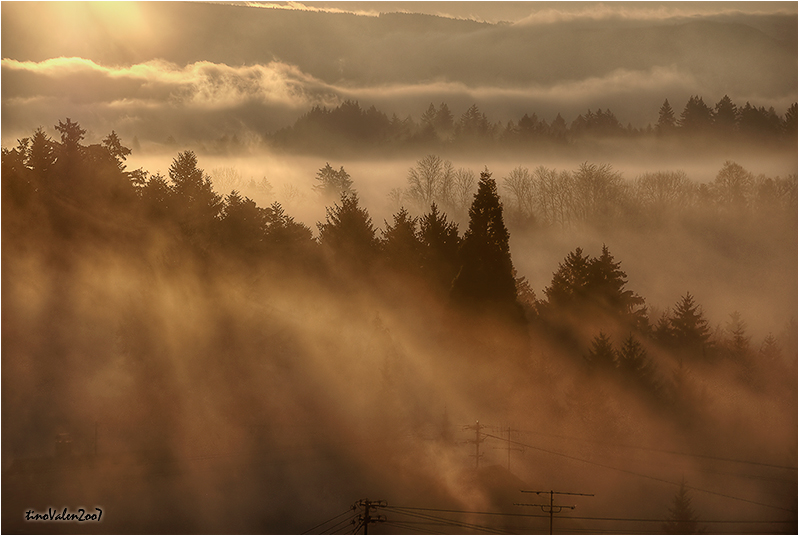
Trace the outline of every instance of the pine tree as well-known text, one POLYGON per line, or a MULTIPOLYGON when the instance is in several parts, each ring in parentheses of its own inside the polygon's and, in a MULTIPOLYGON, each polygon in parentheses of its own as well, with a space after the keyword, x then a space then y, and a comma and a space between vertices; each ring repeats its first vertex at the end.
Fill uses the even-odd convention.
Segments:
POLYGON ((776 337, 770 332, 765 338, 759 350, 759 356, 764 366, 770 367, 779 362, 782 355, 781 349, 776 337))
POLYGON ((414 275, 419 273, 422 262, 422 246, 417 235, 417 218, 411 218, 405 208, 401 208, 393 217, 393 224, 386 223, 386 228, 382 233, 381 248, 384 260, 390 268, 397 271, 414 275))
POLYGON ((587 294, 587 290, 590 282, 590 269, 591 263, 589 255, 583 255, 582 248, 576 248, 574 252, 571 252, 559 266, 552 279, 549 287, 545 288, 545 294, 549 308, 554 309, 574 306, 583 302, 587 294))
POLYGON ((320 169, 316 176, 317 184, 312 188, 327 198, 337 199, 343 194, 350 194, 354 192, 352 187, 353 183, 345 169, 342 167, 337 171, 326 162, 326 166, 320 169))
POLYGON ((509 246, 509 234, 503 219, 503 210, 497 191, 497 185, 488 170, 481 173, 478 189, 469 212, 470 221, 459 252, 461 268, 453 283, 453 295, 458 301, 474 304, 494 304, 501 308, 509 308, 516 304, 516 288, 509 246))
POLYGON ((209 237, 223 204, 220 196, 214 192, 210 177, 197 167, 197 158, 191 150, 180 153, 174 160, 169 169, 169 176, 173 184, 175 217, 186 237, 209 237))
POLYGON ((697 521, 697 517, 691 505, 692 498, 689 494, 686 480, 682 479, 680 483, 678 491, 674 497, 673 504, 669 509, 669 514, 668 521, 663 526, 664 533, 669 534, 696 534, 702 532, 697 521))
POLYGON ((263 240, 266 227, 266 218, 263 210, 259 208, 253 200, 242 196, 236 191, 232 191, 224 200, 218 231, 221 245, 225 248, 232 248, 244 254, 255 255, 263 245, 263 240))
POLYGON ((738 111, 736 106, 726 94, 715 106, 714 121, 714 128, 719 135, 726 137, 730 137, 736 130, 738 122, 738 111))
POLYGON ((617 317, 640 329, 645 329, 647 325, 646 311, 643 298, 629 290, 624 289, 627 282, 627 274, 620 269, 621 263, 615 261, 607 246, 604 243, 600 257, 592 260, 589 267, 589 279, 588 286, 593 300, 603 309, 617 317))
POLYGON ((457 224, 448 220, 446 214, 439 212, 437 205, 433 202, 429 212, 420 217, 419 239, 422 249, 422 272, 439 288, 449 290, 456 275, 459 267, 458 256, 460 241, 457 224))
POLYGON ((707 322, 699 305, 695 304, 693 296, 688 292, 676 305, 673 314, 670 318, 670 326, 674 341, 680 348, 701 354, 705 354, 710 336, 710 330, 707 322))
POLYGON ((439 135, 448 136, 452 133, 454 126, 454 117, 447 104, 442 101, 434 119, 434 125, 439 135))
POLYGON ((591 346, 586 359, 590 367, 594 371, 611 371, 617 368, 616 355, 610 338, 605 333, 601 332, 591 341, 591 346))
POLYGON ((642 344, 635 338, 632 333, 625 340, 617 352, 617 358, 620 371, 625 374, 639 385, 639 387, 645 389, 650 396, 660 397, 662 388, 657 377, 656 368, 648 358, 647 352, 642 344))
POLYGON ((728 337, 727 345, 730 356, 735 361, 740 362, 747 359, 750 354, 750 337, 746 335, 746 325, 742 319, 740 312, 736 311, 730 315, 730 321, 727 323, 726 330, 728 337))
POLYGON ((692 96, 687 103, 681 115, 680 126, 683 132, 690 134, 697 134, 706 132, 713 122, 713 111, 704 103, 702 98, 698 96, 692 96))
POLYGON ((656 127, 657 134, 662 135, 668 135, 674 132, 677 124, 673 109, 666 98, 659 111, 659 115, 656 127))
POLYGON ((378 242, 372 220, 366 209, 359 206, 359 200, 356 193, 342 194, 340 204, 334 204, 334 207, 326 209, 326 222, 317 224, 319 232, 319 241, 321 245, 331 251, 338 262, 357 268, 362 268, 372 262, 378 250, 378 242))

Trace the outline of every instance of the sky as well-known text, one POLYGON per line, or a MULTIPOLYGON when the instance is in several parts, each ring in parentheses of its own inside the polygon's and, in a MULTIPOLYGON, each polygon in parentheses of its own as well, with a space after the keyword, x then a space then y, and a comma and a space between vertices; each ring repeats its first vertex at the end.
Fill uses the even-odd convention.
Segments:
POLYGON ((125 138, 162 143, 169 138, 187 143, 229 136, 255 140, 290 124, 314 105, 335 106, 347 99, 416 121, 429 103, 447 102, 457 117, 474 103, 494 121, 508 122, 531 112, 550 122, 559 112, 569 122, 588 109, 611 109, 625 126, 643 127, 656 121, 659 106, 668 98, 679 111, 691 95, 702 95, 711 106, 726 94, 736 103, 772 107, 781 115, 797 98, 797 3, 788 2, 633 2, 619 3, 551 2, 314 2, 304 3, 6 2, 2 4, 2 140, 4 147, 41 125, 48 128, 64 117, 71 117, 100 138, 113 129, 125 138))

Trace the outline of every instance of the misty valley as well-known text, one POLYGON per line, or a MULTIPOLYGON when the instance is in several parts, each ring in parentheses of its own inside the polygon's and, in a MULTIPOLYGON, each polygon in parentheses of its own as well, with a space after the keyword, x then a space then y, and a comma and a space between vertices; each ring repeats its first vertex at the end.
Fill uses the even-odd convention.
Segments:
POLYGON ((436 129, 437 106, 404 151, 357 156, 358 139, 295 127, 280 133, 281 147, 249 149, 130 147, 114 132, 97 138, 72 119, 59 120, 52 133, 41 127, 2 151, 3 532, 11 533, 511 533, 797 533, 797 197, 795 104, 776 122, 772 147, 752 147, 750 135, 738 137, 741 160, 725 158, 692 140, 714 138, 714 148, 727 142, 704 131, 687 139, 673 116, 674 133, 598 131, 582 141, 599 159, 576 161, 575 143, 541 141, 546 134, 523 135, 525 120, 507 128, 518 137, 504 150, 477 135, 454 149, 436 129), (102 522, 25 521, 25 512, 45 513, 102 512, 102 522), (312 144, 315 135, 347 144, 341 151, 312 144), (295 138, 310 145, 288 147, 295 138))
POLYGON ((186 534, 798 534, 798 395, 797 2, 242 2, 2 2, 0 221, 2 225, 2 449, 0 527, 3 533, 186 534))

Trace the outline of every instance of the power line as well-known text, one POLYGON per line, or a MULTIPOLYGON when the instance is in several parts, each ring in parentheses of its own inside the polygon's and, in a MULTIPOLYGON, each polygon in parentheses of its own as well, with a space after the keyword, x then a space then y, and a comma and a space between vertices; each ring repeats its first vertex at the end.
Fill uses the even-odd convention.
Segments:
POLYGON ((510 473, 511 459, 511 451, 514 450, 524 452, 524 448, 512 448, 511 439, 511 431, 518 432, 510 427, 507 427, 505 431, 506 431, 507 435, 507 448, 493 448, 496 449, 507 449, 507 469, 510 473))
MULTIPOLYGON (((554 505, 554 494, 563 495, 588 496, 595 496, 593 494, 570 492, 557 492, 549 490, 550 500, 549 506, 544 504, 515 504, 513 505, 540 507, 544 513, 545 512, 549 514, 550 524, 550 534, 553 535, 553 515, 556 513, 560 513, 564 508, 575 509, 575 506, 568 506, 554 505), (547 511, 544 510, 548 507, 547 511)), ((547 491, 532 491, 522 490, 521 493, 547 494, 547 491)))
POLYGON ((333 534, 337 533, 347 527, 347 525, 352 525, 354 520, 344 520, 320 533, 327 534, 333 534))
POLYGON ((451 525, 482 531, 487 533, 502 534, 506 532, 492 528, 475 524, 468 523, 456 520, 419 513, 405 511, 399 508, 386 507, 392 512, 404 515, 437 522, 445 522, 451 525))
POLYGON ((734 463, 755 465, 788 470, 798 470, 798 466, 790 466, 737 459, 728 458, 717 456, 683 452, 640 446, 636 446, 627 444, 620 444, 584 438, 537 432, 539 431, 517 431, 522 433, 546 436, 568 440, 576 440, 584 442, 633 449, 663 453, 667 454, 708 459, 734 463))
MULTIPOLYGON (((661 482, 676 486, 680 486, 680 484, 665 479, 647 475, 636 472, 573 456, 520 442, 510 441, 519 445, 547 453, 589 464, 625 473, 639 477, 661 482)), ((698 487, 685 485, 688 489, 757 505, 790 512, 797 512, 795 510, 763 503, 722 493, 699 488, 698 487)), ((507 440, 487 433, 485 436, 505 441, 507 440)))
MULTIPOLYGON (((476 511, 406 506, 398 506, 388 505, 387 509, 430 511, 457 514, 467 514, 491 516, 516 517, 537 518, 544 518, 549 515, 543 515, 524 513, 492 512, 486 511, 476 511)), ((605 517, 579 516, 564 516, 562 520, 585 520, 608 521, 649 522, 655 522, 662 523, 671 520, 664 518, 655 519, 641 518, 605 517)), ((696 522, 703 523, 746 523, 771 524, 794 523, 794 520, 699 520, 696 522)))
POLYGON ((419 528, 415 528, 407 523, 400 523, 392 521, 387 521, 384 525, 397 527, 400 528, 415 531, 419 533, 430 534, 445 534, 444 532, 440 532, 432 530, 428 528, 424 530, 419 528))
POLYGON ((338 515, 337 515, 330 519, 322 523, 321 523, 314 527, 301 533, 302 534, 306 534, 339 518, 353 511, 352 506, 351 508, 338 515))

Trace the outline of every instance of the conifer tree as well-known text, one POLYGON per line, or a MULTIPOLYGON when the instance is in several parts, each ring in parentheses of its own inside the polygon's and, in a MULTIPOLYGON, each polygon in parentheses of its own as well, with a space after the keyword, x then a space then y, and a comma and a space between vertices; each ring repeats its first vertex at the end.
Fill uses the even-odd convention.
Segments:
POLYGON ((696 534, 701 532, 700 528, 697 521, 697 517, 691 505, 692 500, 688 490, 686 480, 682 479, 680 483, 678 491, 674 497, 673 504, 669 509, 669 514, 668 521, 663 526, 663 531, 667 534, 696 534))
POLYGON ((330 249, 337 260, 351 266, 362 267, 372 261, 378 249, 378 242, 372 220, 367 210, 359 206, 359 200, 356 193, 342 194, 340 204, 334 204, 334 207, 326 209, 326 222, 317 224, 319 232, 319 241, 322 246, 330 249))
POLYGON ((509 246, 509 234, 503 219, 503 209, 498 194, 496 184, 488 170, 481 173, 478 189, 469 212, 470 221, 459 252, 460 270, 453 283, 453 295, 459 301, 476 304, 493 304, 502 308, 516 305, 516 288, 509 246))
POLYGON ((588 355, 586 357, 590 367, 594 371, 611 371, 617 368, 616 355, 610 338, 604 333, 600 332, 592 341, 588 355))
POLYGON ((607 246, 604 243, 601 256, 592 260, 589 269, 589 286, 592 297, 600 307, 621 319, 640 329, 645 329, 647 325, 646 311, 643 298, 629 290, 625 289, 627 274, 620 269, 621 263, 614 260, 607 246))
POLYGON ((590 257, 583 254, 582 248, 576 248, 574 252, 570 252, 554 274, 550 286, 545 289, 545 294, 548 304, 552 308, 559 308, 571 306, 583 301, 586 295, 590 280, 590 257))
POLYGON ((738 111, 736 106, 726 94, 715 106, 714 119, 714 128, 719 135, 727 137, 734 133, 738 123, 738 111))
POLYGON ((437 205, 433 202, 429 212, 423 215, 420 219, 419 238, 422 250, 422 261, 423 273, 429 277, 438 287, 449 290, 459 267, 458 255, 460 243, 457 224, 447 219, 447 215, 440 212, 437 205))
POLYGON ((417 234, 417 218, 411 218, 405 208, 401 208, 393 217, 393 223, 385 222, 386 228, 382 233, 381 247, 383 258, 389 268, 402 272, 414 274, 419 272, 421 265, 422 247, 417 234))
POLYGON ((209 237, 223 204, 221 197, 214 192, 210 177, 205 174, 203 170, 197 167, 197 158, 192 150, 180 153, 174 160, 169 169, 169 176, 173 184, 175 216, 182 230, 187 237, 209 237))
POLYGON ((675 131, 677 124, 673 109, 666 98, 659 111, 659 115, 656 127, 656 132, 660 135, 667 135, 675 131))
POLYGON ((681 115, 680 126, 683 132, 689 134, 696 134, 705 132, 712 125, 713 119, 713 112, 703 101, 702 97, 696 96, 692 96, 687 103, 681 115))
POLYGON ((325 166, 319 170, 316 176, 317 184, 312 188, 327 198, 337 199, 343 194, 350 194, 354 192, 352 187, 353 183, 349 175, 342 166, 338 171, 333 168, 327 161, 325 166))
POLYGON ((695 304, 694 298, 689 292, 676 304, 673 314, 670 318, 670 325, 675 344, 684 349, 699 353, 705 353, 710 336, 710 330, 707 322, 699 305, 695 304))

